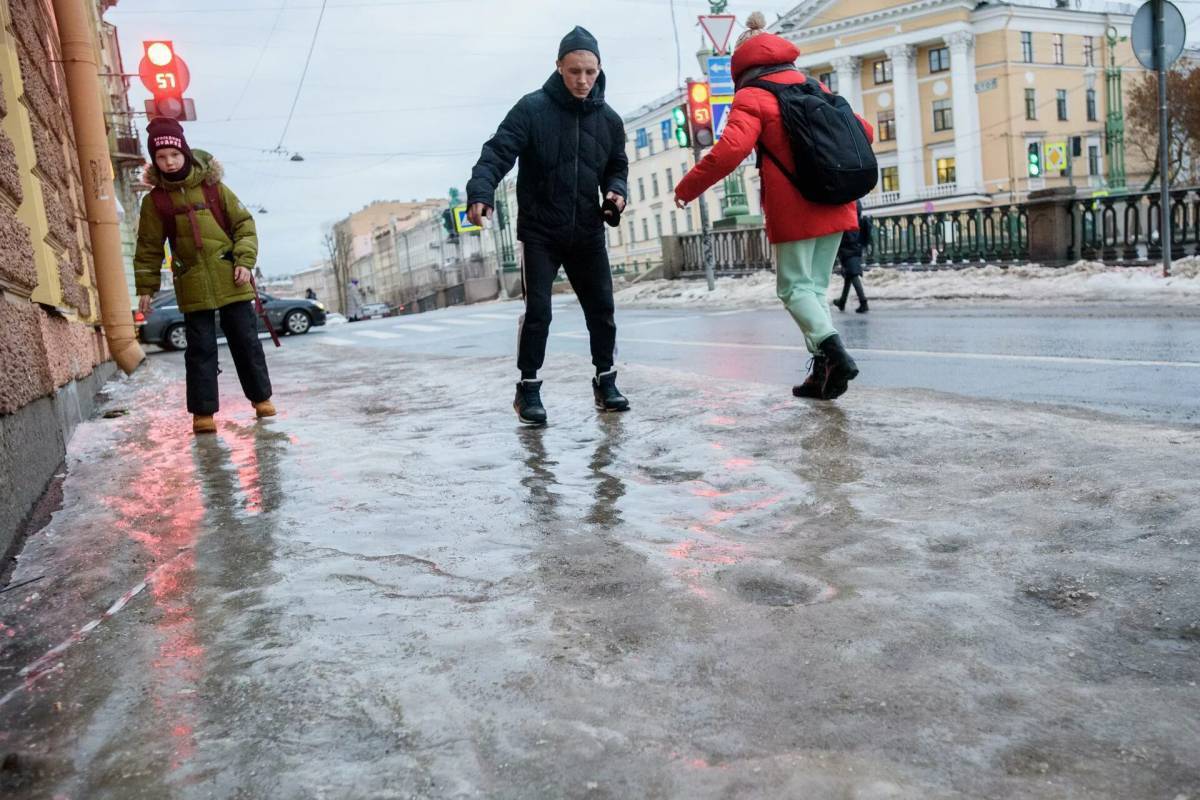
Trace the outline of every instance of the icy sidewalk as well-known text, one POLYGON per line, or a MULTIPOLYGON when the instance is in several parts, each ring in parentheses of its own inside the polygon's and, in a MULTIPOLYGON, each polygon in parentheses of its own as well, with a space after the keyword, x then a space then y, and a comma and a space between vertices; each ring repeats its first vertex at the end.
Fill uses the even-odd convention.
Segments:
MULTIPOLYGON (((1095 262, 1081 262, 1061 269, 1036 266, 998 267, 994 266, 920 271, 878 267, 870 269, 863 278, 869 299, 896 305, 934 305, 945 301, 966 302, 1062 304, 1079 303, 1136 303, 1188 306, 1200 310, 1200 259, 1190 258, 1174 263, 1172 277, 1163 279, 1160 267, 1111 267, 1095 262)), ((742 278, 718 278, 716 290, 710 293, 704 280, 648 280, 619 290, 616 295, 617 307, 777 307, 774 272, 765 272, 742 278)), ((830 289, 830 299, 841 295, 842 278, 835 274, 830 289)))
POLYGON ((795 402, 783 386, 737 384, 636 367, 620 373, 635 410, 602 418, 592 410, 585 363, 559 358, 545 377, 551 428, 519 429, 509 407, 512 372, 508 360, 380 358, 378 349, 287 347, 270 355, 281 417, 258 424, 226 371, 220 436, 193 439, 182 409, 181 358, 166 355, 115 390, 110 405, 129 414, 86 424, 73 440, 62 511, 28 543, 13 579, 46 578, 0 597, 0 728, 11 796, 114 798, 640 797, 1113 798, 1193 796, 1200 785, 1200 591, 1199 437, 1196 432, 917 393, 854 391, 837 405, 795 402))

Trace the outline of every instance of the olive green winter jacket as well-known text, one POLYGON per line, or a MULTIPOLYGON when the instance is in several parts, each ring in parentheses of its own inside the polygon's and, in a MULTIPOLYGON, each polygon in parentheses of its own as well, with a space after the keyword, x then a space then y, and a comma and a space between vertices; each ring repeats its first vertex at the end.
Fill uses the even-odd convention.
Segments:
MULTIPOLYGON (((230 189, 220 182, 223 174, 220 164, 209 153, 193 149, 194 166, 186 179, 177 182, 167 181, 153 164, 148 166, 143 177, 148 185, 167 189, 176 207, 176 233, 172 256, 173 282, 179 309, 185 313, 219 308, 234 302, 254 299, 254 291, 251 285, 235 286, 234 269, 239 266, 253 271, 257 259, 258 244, 254 218, 230 189), (206 202, 200 182, 218 185, 224 213, 233 233, 232 241, 208 209, 194 210, 206 202), (198 251, 187 209, 190 205, 193 209, 203 248, 198 251)), ((147 194, 142 200, 134 265, 136 290, 139 295, 152 295, 159 290, 166 233, 152 198, 147 194)))

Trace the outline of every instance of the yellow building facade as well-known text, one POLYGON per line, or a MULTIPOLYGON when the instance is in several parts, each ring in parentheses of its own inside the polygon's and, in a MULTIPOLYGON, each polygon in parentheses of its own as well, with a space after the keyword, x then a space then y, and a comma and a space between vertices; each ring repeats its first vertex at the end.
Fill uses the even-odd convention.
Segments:
MULTIPOLYGON (((795 42, 802 51, 797 66, 825 81, 875 126, 880 185, 863 203, 879 214, 960 207, 1022 200, 1035 189, 1071 184, 1086 192, 1107 189, 1111 153, 1105 127, 1110 101, 1105 69, 1112 65, 1121 72, 1125 92, 1140 71, 1128 40, 1133 6, 1087 0, 1053 0, 1025 5, 933 0, 903 4, 892 0, 809 0, 777 20, 770 30, 795 42)), ((1126 162, 1129 186, 1149 172, 1148 164, 1126 162)))

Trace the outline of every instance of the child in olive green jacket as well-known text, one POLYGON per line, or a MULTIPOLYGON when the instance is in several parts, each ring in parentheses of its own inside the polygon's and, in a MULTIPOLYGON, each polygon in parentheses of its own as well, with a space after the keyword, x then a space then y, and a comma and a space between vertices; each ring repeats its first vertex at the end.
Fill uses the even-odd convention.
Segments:
POLYGON ((254 218, 222 180, 222 167, 208 152, 190 149, 178 121, 156 117, 148 127, 148 147, 152 161, 144 176, 152 190, 142 201, 134 266, 141 313, 149 314, 152 296, 159 290, 164 241, 170 241, 175 300, 185 319, 186 343, 187 408, 193 415, 193 429, 196 434, 216 432, 214 416, 219 409, 218 387, 217 312, 243 389, 259 417, 273 416, 272 391, 254 308, 255 292, 252 279, 258 247, 254 218))

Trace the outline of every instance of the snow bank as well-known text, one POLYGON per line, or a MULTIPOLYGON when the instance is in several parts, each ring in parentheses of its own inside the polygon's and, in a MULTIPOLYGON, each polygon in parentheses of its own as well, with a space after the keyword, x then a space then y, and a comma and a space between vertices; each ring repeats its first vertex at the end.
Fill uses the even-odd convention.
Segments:
MULTIPOLYGON (((877 267, 869 271, 864 280, 869 298, 919 306, 947 300, 979 302, 1009 302, 1057 304, 1080 302, 1140 302, 1179 305, 1200 304, 1200 258, 1193 257, 1174 262, 1172 277, 1163 279, 1160 267, 1115 267, 1096 262, 1080 262, 1064 268, 1051 268, 1035 265, 1007 267, 992 266, 921 271, 877 267)), ((772 306, 778 303, 774 289, 775 275, 766 272, 743 278, 718 278, 716 291, 708 292, 704 280, 646 281, 617 291, 617 304, 628 307, 745 307, 772 306)), ((841 292, 842 280, 835 274, 830 293, 832 297, 841 292)))

